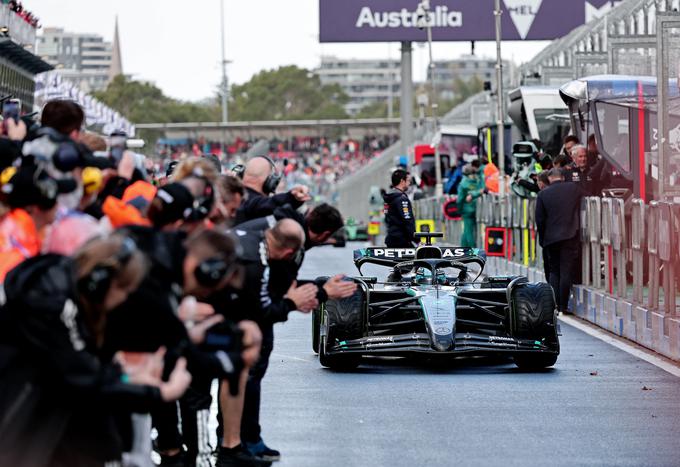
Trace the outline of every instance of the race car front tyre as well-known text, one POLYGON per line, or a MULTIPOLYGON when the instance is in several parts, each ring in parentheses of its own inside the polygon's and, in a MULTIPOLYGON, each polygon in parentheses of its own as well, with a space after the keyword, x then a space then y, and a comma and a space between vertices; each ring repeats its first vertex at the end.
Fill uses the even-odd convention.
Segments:
POLYGON ((515 337, 521 339, 530 339, 541 343, 553 351, 550 353, 531 352, 514 355, 514 362, 522 370, 539 370, 553 366, 557 361, 559 350, 559 342, 557 332, 555 301, 553 290, 548 283, 531 283, 523 282, 516 285, 511 291, 511 305, 514 312, 515 330, 515 337))
POLYGON ((318 354, 319 352, 320 327, 321 315, 323 308, 323 304, 312 311, 312 345, 314 353, 318 354))
POLYGON ((361 356, 356 354, 332 354, 330 355, 326 353, 327 345, 326 335, 320 338, 319 355, 319 361, 322 366, 337 371, 347 371, 352 370, 358 367, 361 361, 361 356))
POLYGON ((527 354, 515 355, 513 358, 517 367, 523 370, 539 370, 551 367, 556 363, 558 356, 557 354, 535 354, 531 353, 527 354))
POLYGON ((333 344, 336 340, 340 341, 345 340, 357 339, 363 337, 363 316, 365 305, 365 293, 361 288, 357 288, 356 292, 349 297, 340 299, 331 299, 326 302, 324 306, 326 316, 328 320, 328 341, 333 344))
MULTIPOLYGON (((312 311, 312 348, 315 354, 319 354, 319 341, 320 331, 321 313, 323 312, 324 304, 321 305, 312 311)), ((331 277, 325 276, 320 276, 316 278, 315 283, 319 284, 324 283, 331 277)))
POLYGON ((511 291, 511 304, 514 314, 514 337, 522 339, 531 339, 541 342, 555 351, 559 351, 559 343, 557 335, 555 299, 553 291, 548 283, 528 283, 524 282, 516 285, 511 291))
POLYGON ((320 328, 319 351, 319 360, 322 366, 334 369, 344 370, 355 368, 360 362, 362 356, 355 354, 335 353, 331 354, 327 353, 328 348, 342 341, 361 338, 363 334, 363 320, 365 304, 365 292, 359 288, 352 296, 342 299, 328 300, 322 309, 320 328), (326 329, 326 336, 321 336, 321 329, 326 329))

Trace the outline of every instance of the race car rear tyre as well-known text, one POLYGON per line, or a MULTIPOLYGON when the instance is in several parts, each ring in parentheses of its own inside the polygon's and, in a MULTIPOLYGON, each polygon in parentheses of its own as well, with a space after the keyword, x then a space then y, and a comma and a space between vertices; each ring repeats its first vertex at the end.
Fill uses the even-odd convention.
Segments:
POLYGON ((525 354, 521 355, 515 355, 513 358, 517 367, 523 370, 539 370, 551 367, 556 363, 558 356, 557 354, 525 354))
POLYGON ((553 291, 548 283, 528 283, 524 282, 516 285, 511 291, 511 305, 514 312, 514 320, 515 324, 514 337, 521 339, 530 339, 539 341, 555 350, 559 351, 559 344, 557 333, 555 300, 553 291))

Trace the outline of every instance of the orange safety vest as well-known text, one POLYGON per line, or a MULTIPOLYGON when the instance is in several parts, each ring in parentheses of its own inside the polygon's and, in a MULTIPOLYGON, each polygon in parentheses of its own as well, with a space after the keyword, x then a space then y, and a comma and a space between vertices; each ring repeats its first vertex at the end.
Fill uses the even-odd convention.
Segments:
POLYGON ((0 222, 0 282, 4 282, 6 274, 23 261, 40 253, 41 249, 41 238, 32 217, 25 210, 17 208, 8 213, 0 222))
POLYGON ((499 169, 492 163, 490 163, 485 166, 484 171, 484 175, 485 185, 488 191, 492 193, 499 193, 499 169))
POLYGON ((139 210, 133 206, 119 199, 109 195, 105 200, 102 207, 102 211, 108 218, 113 229, 129 225, 151 226, 150 222, 147 218, 143 217, 139 210))

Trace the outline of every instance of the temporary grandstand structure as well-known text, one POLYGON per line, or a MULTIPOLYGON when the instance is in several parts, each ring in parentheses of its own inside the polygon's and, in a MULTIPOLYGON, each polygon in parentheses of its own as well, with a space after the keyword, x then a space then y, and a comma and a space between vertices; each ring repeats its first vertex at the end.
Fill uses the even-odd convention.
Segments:
POLYGON ((553 42, 529 62, 520 68, 524 84, 560 85, 569 80, 591 75, 602 74, 656 75, 656 17, 658 13, 680 10, 680 0, 625 0, 603 16, 574 30, 566 36, 553 42))

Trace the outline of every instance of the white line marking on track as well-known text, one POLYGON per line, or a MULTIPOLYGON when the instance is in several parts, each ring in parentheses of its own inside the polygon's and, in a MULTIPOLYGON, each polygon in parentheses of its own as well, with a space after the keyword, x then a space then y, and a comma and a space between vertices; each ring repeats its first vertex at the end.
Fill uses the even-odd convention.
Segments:
POLYGON ((662 356, 631 341, 613 334, 577 317, 563 315, 559 317, 560 321, 604 342, 609 344, 638 358, 652 364, 676 377, 680 377, 680 365, 662 356))
POLYGON ((271 355, 280 358, 295 360, 305 362, 309 362, 310 360, 297 357, 283 354, 278 353, 274 353, 271 355))

